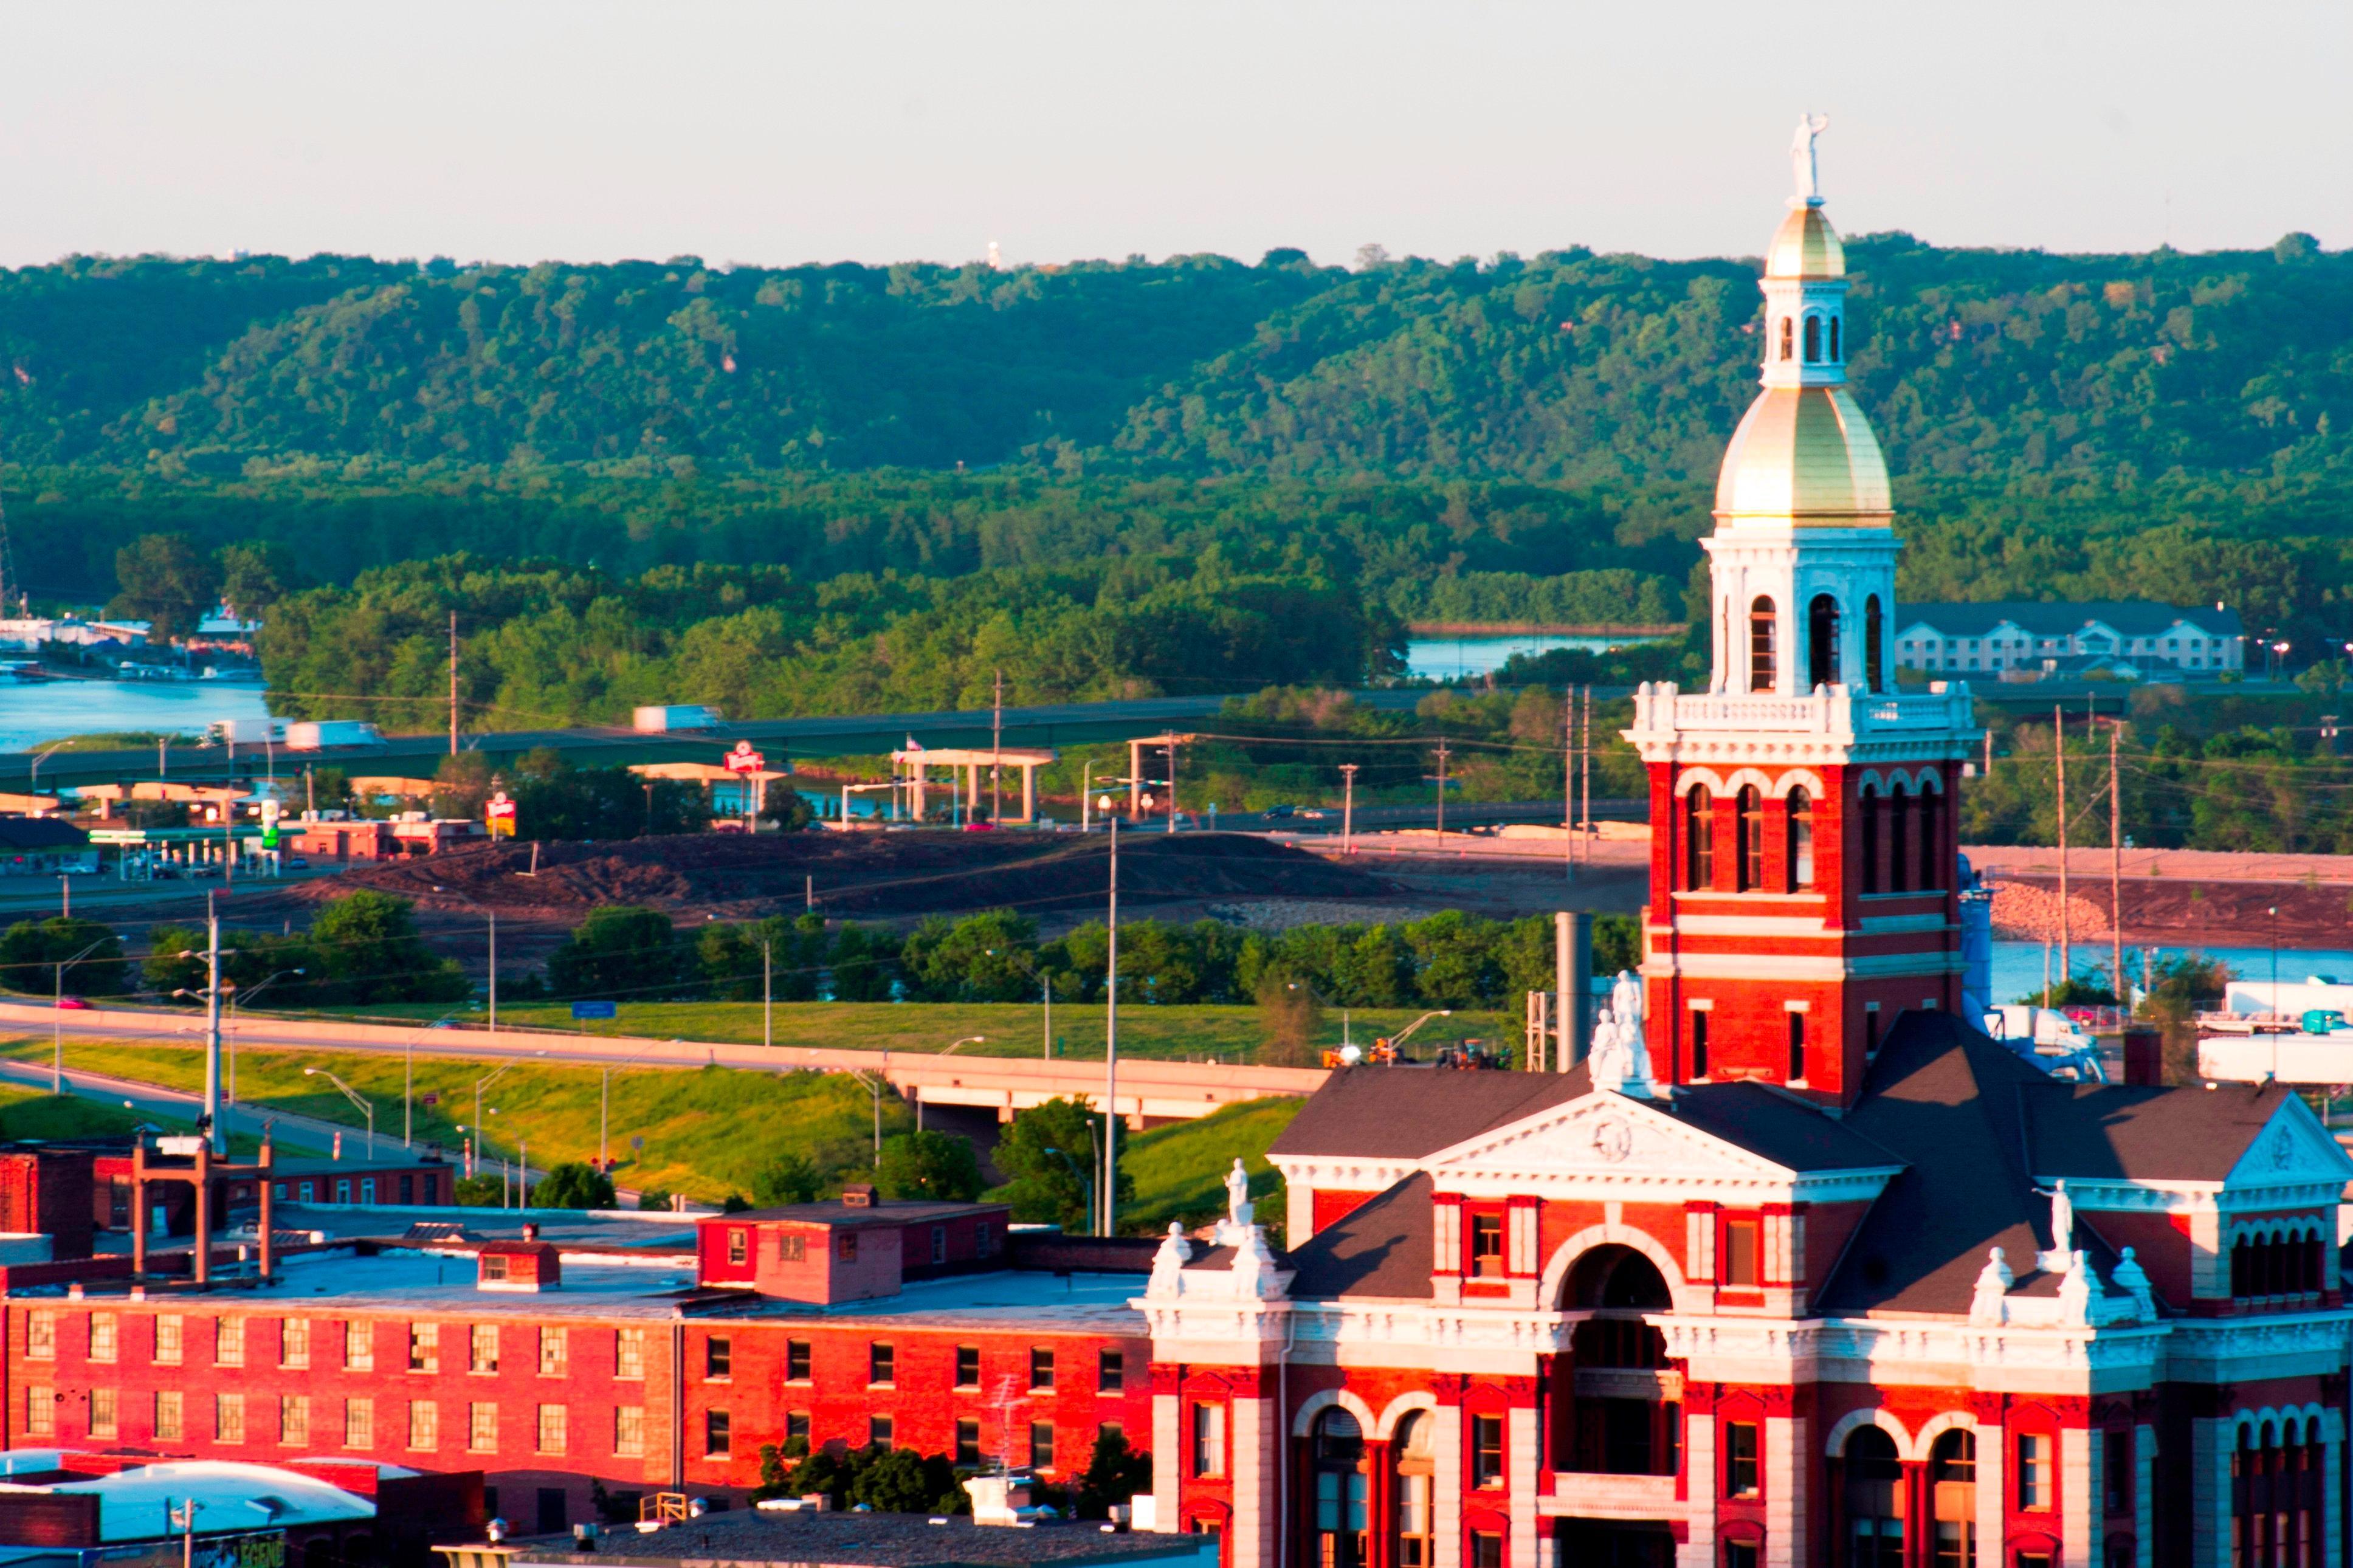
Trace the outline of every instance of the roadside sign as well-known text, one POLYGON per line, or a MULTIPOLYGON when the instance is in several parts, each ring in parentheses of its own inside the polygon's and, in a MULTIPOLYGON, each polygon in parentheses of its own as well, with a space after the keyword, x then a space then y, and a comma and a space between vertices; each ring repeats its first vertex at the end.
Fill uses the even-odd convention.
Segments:
POLYGON ((512 837, 516 830, 516 805, 502 789, 494 793, 485 805, 486 824, 491 836, 512 837))
POLYGON ((644 1138, 640 1135, 631 1137, 631 1147, 634 1152, 642 1152, 644 1145, 644 1138))
POLYGON ((765 762, 764 754, 754 750, 749 742, 739 740, 734 746, 723 759, 723 764, 728 770, 737 773, 759 772, 765 769, 765 762))
POLYGON ((608 1000, 596 1001, 576 1001, 572 1004, 571 1011, 574 1020, 603 1019, 607 1020, 617 1018, 617 1004, 608 1000))
POLYGON ((438 1091, 428 1091, 420 1096, 420 1101, 424 1106, 430 1107, 438 1105, 440 1098, 438 1091))

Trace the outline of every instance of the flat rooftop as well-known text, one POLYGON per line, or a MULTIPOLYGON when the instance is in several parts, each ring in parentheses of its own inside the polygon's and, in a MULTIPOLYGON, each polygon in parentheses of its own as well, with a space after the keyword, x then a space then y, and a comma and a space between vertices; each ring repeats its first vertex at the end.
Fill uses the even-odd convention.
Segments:
POLYGON ((514 1563, 578 1564, 582 1568, 670 1568, 681 1563, 747 1564, 851 1564, 882 1568, 947 1568, 959 1563, 1016 1568, 1031 1563, 1053 1563, 1064 1568, 1140 1561, 1216 1564, 1218 1546, 1215 1536, 1109 1532, 1098 1522, 1067 1521, 1028 1528, 980 1527, 965 1516, 935 1523, 921 1514, 834 1512, 772 1512, 746 1510, 703 1515, 642 1536, 626 1525, 607 1530, 597 1554, 575 1553, 569 1536, 523 1541, 514 1563))

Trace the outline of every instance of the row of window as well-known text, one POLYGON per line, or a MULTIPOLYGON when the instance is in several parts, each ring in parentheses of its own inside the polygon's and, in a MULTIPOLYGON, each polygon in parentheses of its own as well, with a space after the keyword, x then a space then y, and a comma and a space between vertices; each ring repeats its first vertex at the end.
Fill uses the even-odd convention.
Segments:
MULTIPOLYGON (((1836 314, 1824 315, 1810 312, 1802 317, 1803 360, 1805 363, 1838 363, 1841 358, 1841 318, 1836 314), (1825 349, 1825 320, 1827 323, 1827 354, 1825 349)), ((1778 329, 1778 358, 1784 362, 1792 361, 1800 330, 1791 317, 1782 317, 1778 329)))
MULTIPOLYGON (((1732 891, 1797 892, 1815 885, 1814 805, 1810 794, 1801 787, 1790 789, 1781 806, 1779 829, 1783 838, 1782 862, 1777 886, 1767 887, 1765 848, 1768 828, 1764 795, 1755 785, 1742 787, 1735 798, 1732 891)), ((1684 804, 1684 889, 1691 891, 1717 889, 1716 797, 1702 785, 1689 790, 1684 804)))
MULTIPOLYGON (((569 1373, 571 1330, 561 1326, 467 1325, 463 1343, 467 1371, 486 1375, 501 1371, 502 1344, 527 1334, 538 1373, 552 1377, 569 1373)), ((231 1367, 247 1366, 250 1318, 226 1315, 195 1320, 200 1331, 210 1325, 209 1363, 231 1367)), ((135 1317, 153 1324, 149 1355, 153 1365, 185 1365, 189 1350, 187 1320, 179 1314, 164 1313, 135 1317)), ((93 1363, 112 1363, 123 1359, 124 1339, 121 1315, 107 1310, 87 1313, 87 1358, 93 1363)), ((441 1369, 443 1323, 416 1321, 406 1326, 406 1367, 410 1372, 435 1373, 441 1369)), ((312 1366, 314 1326, 311 1319, 290 1318, 280 1321, 277 1365, 290 1370, 312 1366)), ((348 1371, 373 1371, 375 1367, 376 1323, 354 1319, 343 1324, 341 1365, 348 1371)), ((61 1312, 37 1309, 27 1313, 26 1354, 31 1361, 54 1361, 58 1354, 61 1312)), ((645 1330, 632 1328, 609 1331, 614 1336, 615 1376, 633 1380, 645 1377, 645 1330)))
MULTIPOLYGON (((1805 692, 1841 681, 1840 652, 1842 614, 1835 596, 1820 593, 1808 604, 1806 678, 1805 692)), ((1749 689, 1752 694, 1776 692, 1779 682, 1779 612, 1775 600, 1767 595, 1754 598, 1749 608, 1749 689)), ((1864 609, 1864 681, 1873 694, 1884 690, 1883 612, 1878 595, 1867 595, 1864 609)))
MULTIPOLYGON (((373 1448, 378 1435, 378 1401, 372 1396, 354 1396, 337 1401, 303 1394, 262 1395, 224 1391, 212 1395, 212 1424, 208 1435, 190 1431, 186 1394, 181 1390, 160 1390, 148 1396, 146 1433, 126 1433, 122 1428, 123 1405, 119 1389, 102 1386, 87 1391, 87 1437, 185 1442, 202 1436, 220 1445, 273 1441, 294 1448, 335 1439, 333 1430, 314 1425, 314 1410, 339 1426, 343 1447, 373 1448), (274 1432, 257 1423, 274 1420, 274 1432)), ((405 1430, 407 1448, 427 1450, 440 1447, 440 1404, 431 1400, 385 1402, 405 1430)), ((569 1405, 539 1404, 533 1412, 533 1451, 547 1456, 571 1452, 573 1421, 569 1405)), ((58 1436, 58 1415, 68 1397, 50 1384, 28 1384, 23 1430, 33 1438, 58 1436)), ((642 1458, 645 1452, 645 1407, 616 1406, 611 1408, 611 1453, 617 1458, 642 1458)), ((493 1402, 471 1402, 464 1406, 468 1450, 491 1454, 500 1448, 501 1406, 493 1402)), ((725 1413, 715 1411, 721 1433, 725 1429, 725 1413)))
MULTIPOLYGON (((874 1341, 868 1346, 868 1382, 871 1386, 894 1385, 898 1370, 896 1346, 892 1342, 874 1341)), ((1049 1391, 1057 1385, 1057 1353, 1052 1347, 1031 1347, 1027 1354, 1027 1386, 1032 1391, 1049 1391)), ((982 1386, 982 1352, 979 1346, 962 1345, 955 1347, 953 1388, 976 1391, 982 1386)), ((1096 1386, 1101 1393, 1116 1393, 1124 1390, 1124 1352, 1103 1348, 1097 1352, 1096 1386)), ((799 1383, 811 1381, 814 1352, 812 1341, 789 1341, 786 1349, 786 1380, 799 1383)))
MULTIPOLYGON (((992 1463, 1042 1471, 1057 1468, 1056 1427, 1050 1420, 1011 1425, 1005 1430, 1006 1444, 999 1452, 985 1452, 981 1421, 976 1417, 958 1417, 954 1424, 950 1458, 956 1466, 976 1468, 992 1463)), ((895 1417, 886 1413, 867 1415, 862 1435, 862 1445, 887 1450, 896 1446, 895 1417)), ((796 1442, 815 1447, 811 1414, 804 1410, 786 1413, 783 1436, 787 1447, 796 1442)), ((1095 1430, 1099 1443, 1105 1435, 1124 1435, 1123 1422, 1102 1422, 1095 1430)), ((725 1449, 706 1450, 706 1457, 723 1457, 725 1449)))
POLYGON ((2325 1288, 2325 1246, 2316 1233, 2297 1237, 2239 1237, 2231 1247, 2231 1295, 2242 1299, 2316 1294, 2325 1288))

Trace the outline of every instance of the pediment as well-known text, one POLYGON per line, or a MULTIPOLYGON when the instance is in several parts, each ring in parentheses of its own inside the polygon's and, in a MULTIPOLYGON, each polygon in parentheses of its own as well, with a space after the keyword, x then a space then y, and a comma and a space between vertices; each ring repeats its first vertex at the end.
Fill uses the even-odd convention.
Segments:
POLYGON ((2224 1179, 2227 1188, 2353 1181, 2353 1161, 2298 1098, 2285 1098, 2224 1179))
POLYGON ((1425 1163, 1431 1173, 1487 1172, 1623 1176, 1631 1173, 1667 1178, 1792 1181, 1797 1173, 1723 1139, 1694 1128, 1642 1100, 1609 1091, 1598 1091, 1482 1133, 1430 1157, 1425 1163))

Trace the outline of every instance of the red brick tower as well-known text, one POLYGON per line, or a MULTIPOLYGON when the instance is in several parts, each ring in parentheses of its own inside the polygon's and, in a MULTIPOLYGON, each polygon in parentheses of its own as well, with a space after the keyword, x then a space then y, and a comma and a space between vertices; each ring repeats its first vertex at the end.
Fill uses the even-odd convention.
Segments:
POLYGON ((1901 1010, 1958 1006, 1961 963, 1956 884, 1956 786, 1974 731, 1967 686, 1940 682, 1914 696, 1893 693, 1895 539, 1885 464, 1864 415, 1846 388, 1843 251, 1817 195, 1800 195, 1774 237, 1766 264, 1763 388, 1733 437, 1721 470, 1709 551, 1713 585, 1713 673, 1705 693, 1648 685, 1637 695, 1629 738, 1648 764, 1653 831, 1651 896, 1646 917, 1646 1037, 1655 1078, 1672 1084, 1757 1079, 1843 1106, 1857 1097, 1867 1061, 1901 1010))

